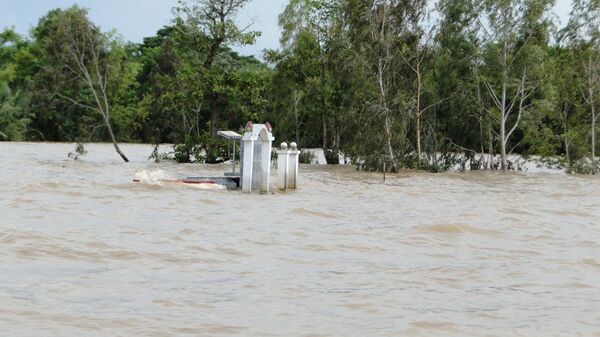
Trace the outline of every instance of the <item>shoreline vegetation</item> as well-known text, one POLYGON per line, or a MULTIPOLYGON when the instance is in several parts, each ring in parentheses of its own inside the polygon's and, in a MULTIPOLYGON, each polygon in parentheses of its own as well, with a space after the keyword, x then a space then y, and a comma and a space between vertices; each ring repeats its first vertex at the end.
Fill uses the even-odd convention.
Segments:
POLYGON ((86 142, 110 142, 123 162, 130 161, 120 143, 174 144, 168 153, 161 153, 157 144, 149 159, 183 162, 219 163, 230 160, 228 143, 217 138, 217 130, 241 130, 247 121, 270 121, 277 141, 296 142, 306 149, 300 159, 303 163, 313 162, 317 156, 329 164, 340 164, 339 154, 344 153, 344 162, 366 171, 396 172, 404 168, 435 172, 478 170, 520 170, 540 166, 557 168, 569 173, 595 174, 600 166, 597 156, 598 111, 600 97, 600 0, 573 0, 569 21, 561 30, 552 14, 553 0, 488 0, 476 3, 465 0, 407 0, 291 0, 278 18, 282 32, 279 50, 265 50, 261 58, 236 54, 231 46, 253 44, 261 33, 237 24, 236 16, 249 0, 181 0, 173 9, 172 22, 138 44, 125 41, 117 32, 104 32, 90 20, 88 10, 77 6, 49 11, 25 37, 6 27, 0 29, 0 141, 44 141, 77 143, 70 157, 77 160, 86 155, 86 142))
MULTIPOLYGON (((524 157, 520 155, 512 154, 507 157, 509 164, 509 171, 528 173, 573 174, 591 174, 583 168, 589 167, 590 163, 582 162, 576 164, 582 166, 581 171, 567 171, 565 157, 550 157, 534 156, 524 157)), ((399 172, 414 170, 436 173, 448 172, 453 173, 499 171, 501 157, 496 154, 494 158, 495 167, 491 170, 482 165, 490 160, 488 156, 482 162, 479 158, 466 157, 460 153, 453 153, 453 160, 448 162, 444 169, 432 169, 426 170, 407 167, 403 167, 399 172)), ((89 150, 92 154, 99 149, 94 146, 112 146, 111 142, 96 141, 84 144, 68 142, 31 141, 23 141, 19 142, 5 142, 9 144, 34 145, 39 144, 62 144, 72 149, 65 158, 76 161, 85 159, 89 150)), ((131 146, 147 146, 149 155, 146 160, 158 163, 166 161, 175 162, 174 144, 159 144, 158 149, 156 144, 140 143, 119 143, 125 150, 131 146)), ((328 161, 322 148, 302 149, 300 161, 301 165, 322 166, 333 166, 328 161)), ((340 152, 338 166, 351 167, 358 171, 380 172, 383 170, 372 169, 340 152)), ((205 163, 203 151, 198 159, 192 157, 190 163, 205 163)), ((231 160, 219 158, 217 164, 231 164, 231 160)), ((439 158, 445 154, 437 153, 439 158)), ((430 165, 435 163, 430 161, 430 165)))

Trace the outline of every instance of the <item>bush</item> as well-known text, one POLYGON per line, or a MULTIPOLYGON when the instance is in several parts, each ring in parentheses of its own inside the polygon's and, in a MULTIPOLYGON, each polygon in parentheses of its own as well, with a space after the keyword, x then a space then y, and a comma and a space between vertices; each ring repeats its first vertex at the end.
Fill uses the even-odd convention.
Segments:
POLYGON ((300 155, 299 156, 299 163, 304 164, 312 164, 316 157, 315 156, 312 152, 308 151, 301 151, 300 155))
POLYGON ((80 142, 76 143, 76 144, 74 152, 70 152, 68 155, 68 158, 75 160, 79 160, 79 159, 87 154, 87 152, 83 143, 80 142))
POLYGON ((199 137, 188 137, 185 143, 174 145, 173 159, 179 163, 203 163, 212 164, 221 163, 229 160, 230 156, 228 143, 226 140, 216 139, 212 138, 207 132, 199 137))

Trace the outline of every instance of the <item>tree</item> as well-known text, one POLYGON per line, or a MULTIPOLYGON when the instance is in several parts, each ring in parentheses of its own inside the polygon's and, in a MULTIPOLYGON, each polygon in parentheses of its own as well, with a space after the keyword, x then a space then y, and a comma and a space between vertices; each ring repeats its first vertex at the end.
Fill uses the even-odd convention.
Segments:
POLYGON ((46 71, 52 72, 56 89, 55 94, 61 98, 80 108, 97 113, 106 129, 116 151, 125 162, 129 161, 118 145, 111 123, 111 104, 109 94, 109 84, 111 73, 111 65, 110 61, 111 45, 106 36, 102 34, 99 28, 89 21, 86 10, 74 6, 64 11, 58 10, 51 13, 42 23, 40 30, 44 30, 42 44, 45 55, 46 71), (59 89, 64 86, 75 89, 65 94, 59 89))
POLYGON ((279 18, 279 24, 282 29, 281 44, 283 48, 283 54, 279 68, 287 71, 291 65, 296 68, 297 74, 290 73, 287 78, 294 89, 287 91, 285 100, 289 102, 286 107, 294 117, 294 121, 298 115, 298 105, 303 102, 304 115, 311 119, 310 123, 298 121, 295 128, 298 139, 300 132, 300 124, 311 126, 315 124, 312 129, 321 129, 320 144, 324 151, 328 164, 339 164, 339 158, 344 110, 348 109, 346 97, 348 93, 341 93, 340 90, 350 89, 352 80, 347 62, 348 56, 347 25, 342 16, 342 2, 333 0, 291 0, 279 18))
POLYGON ((27 103, 27 98, 21 91, 13 92, 10 88, 7 83, 2 81, 0 72, 0 140, 15 141, 20 141, 24 140, 30 123, 31 123, 31 114, 26 111, 27 103))
POLYGON ((381 117, 383 124, 381 129, 384 135, 385 149, 393 171, 398 170, 398 164, 392 140, 393 135, 394 111, 397 107, 398 100, 394 93, 397 79, 394 67, 398 30, 402 28, 399 22, 394 22, 395 1, 379 0, 363 9, 367 11, 367 21, 368 47, 373 52, 367 54, 367 49, 363 50, 367 59, 362 60, 374 82, 377 89, 376 100, 370 104, 374 113, 381 117))
POLYGON ((480 5, 470 0, 445 0, 438 2, 437 7, 441 15, 439 27, 435 32, 432 78, 436 96, 445 100, 434 108, 435 115, 434 119, 439 137, 451 146, 455 144, 465 149, 480 152, 480 168, 489 167, 490 159, 486 164, 484 158, 484 152, 493 146, 491 124, 485 108, 486 104, 478 74, 481 64, 480 60, 481 56, 479 47, 481 40, 478 35, 478 22, 480 5), (476 123, 478 128, 468 127, 476 123))
POLYGON ((592 174, 596 173, 596 158, 595 153, 596 147, 597 119, 596 106, 598 102, 597 96, 600 91, 600 1, 596 0, 573 0, 573 11, 569 22, 563 33, 564 38, 570 43, 571 50, 573 54, 573 61, 579 70, 581 95, 590 112, 591 154, 592 170, 592 174))
POLYGON ((405 46, 408 50, 401 51, 400 54, 406 63, 414 73, 414 108, 413 113, 415 120, 415 131, 417 160, 419 165, 422 158, 421 135, 422 127, 421 125, 423 113, 434 106, 424 108, 423 103, 423 98, 425 75, 424 62, 428 52, 427 47, 428 40, 431 35, 426 32, 427 28, 425 27, 428 16, 427 4, 427 0, 414 0, 406 2, 406 6, 399 7, 402 11, 401 17, 404 19, 396 24, 402 29, 408 40, 405 46))
POLYGON ((531 106, 528 101, 536 88, 536 84, 531 81, 531 69, 540 59, 533 61, 528 53, 532 36, 535 32, 529 24, 532 19, 527 15, 534 13, 533 21, 543 18, 549 4, 546 0, 525 1, 521 0, 491 0, 486 3, 487 17, 490 28, 487 32, 488 44, 486 52, 489 73, 484 83, 493 102, 493 110, 498 114, 490 114, 499 126, 501 165, 502 170, 508 170, 507 155, 507 146, 510 139, 519 126, 525 114, 531 106))
POLYGON ((35 72, 37 60, 31 54, 32 45, 31 41, 27 40, 17 33, 12 29, 6 29, 0 32, 0 140, 17 141, 25 140, 33 131, 30 127, 33 115, 29 109, 30 93, 30 78, 35 72))
POLYGON ((226 99, 220 90, 223 78, 221 64, 215 61, 222 52, 223 47, 233 44, 247 45, 253 44, 259 32, 247 31, 249 27, 241 28, 236 24, 235 19, 238 12, 247 4, 249 0, 179 0, 179 6, 173 10, 177 16, 175 26, 187 37, 188 47, 192 52, 203 54, 203 66, 201 70, 207 84, 207 88, 204 98, 210 105, 211 111, 211 135, 216 138, 226 99))

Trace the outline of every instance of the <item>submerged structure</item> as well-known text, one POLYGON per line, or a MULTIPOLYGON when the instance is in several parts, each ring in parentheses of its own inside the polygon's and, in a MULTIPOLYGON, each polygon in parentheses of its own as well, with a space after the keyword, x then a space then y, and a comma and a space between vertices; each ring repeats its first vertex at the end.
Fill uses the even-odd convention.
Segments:
MULTIPOLYGON (((264 124, 255 124, 248 122, 243 136, 233 131, 219 131, 218 135, 232 142, 232 170, 219 177, 192 177, 176 180, 160 180, 164 182, 197 185, 213 185, 228 189, 237 189, 241 188, 244 193, 251 193, 255 191, 262 193, 270 193, 271 166, 273 151, 272 144, 275 139, 272 133, 272 127, 268 122, 264 124), (236 162, 236 156, 238 145, 240 150, 240 164, 238 172, 236 162)), ((289 149, 287 143, 282 143, 280 149, 276 151, 278 167, 278 174, 277 185, 279 190, 297 189, 299 153, 296 143, 292 143, 289 149)), ((139 182, 144 180, 145 175, 138 172, 133 180, 139 182)))
MULTIPOLYGON (((239 185, 244 193, 251 193, 254 191, 260 191, 260 193, 268 193, 270 189, 271 166, 273 149, 272 144, 275 139, 272 134, 272 128, 268 122, 264 124, 255 124, 248 122, 244 136, 231 131, 225 131, 219 132, 219 135, 227 139, 232 140, 234 144, 233 169, 229 175, 239 179, 239 185), (240 152, 240 160, 241 164, 239 174, 235 170, 235 145, 237 141, 241 141, 240 152)), ((291 143, 290 149, 286 143, 282 143, 280 149, 276 151, 277 155, 278 179, 278 189, 282 190, 293 189, 297 189, 298 170, 299 158, 300 152, 297 147, 297 143, 291 143)))
POLYGON ((246 126, 246 131, 241 141, 241 170, 240 174, 242 191, 245 193, 250 193, 255 190, 259 190, 262 193, 268 193, 270 186, 271 160, 272 152, 272 143, 275 139, 272 134, 272 129, 269 123, 263 124, 254 124, 250 121, 246 126))
POLYGON ((299 151, 296 143, 291 143, 289 149, 287 143, 282 143, 279 150, 277 151, 278 159, 278 189, 280 190, 297 189, 298 171, 298 167, 300 151, 299 151))

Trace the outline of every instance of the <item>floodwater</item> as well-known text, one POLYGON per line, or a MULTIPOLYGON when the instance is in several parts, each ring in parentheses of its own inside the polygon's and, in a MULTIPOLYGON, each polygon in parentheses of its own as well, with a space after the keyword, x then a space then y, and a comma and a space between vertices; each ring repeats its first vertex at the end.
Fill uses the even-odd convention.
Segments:
POLYGON ((0 336, 480 336, 600 336, 600 179, 591 177, 518 173, 431 174, 410 172, 392 176, 383 184, 380 175, 357 172, 350 167, 301 167, 300 191, 263 195, 247 195, 234 191, 204 191, 182 186, 166 186, 131 183, 137 169, 160 170, 174 177, 215 174, 228 166, 157 164, 145 160, 152 148, 143 144, 122 146, 133 162, 122 164, 110 145, 90 145, 83 161, 66 160, 73 144, 28 144, 0 143, 0 336))

